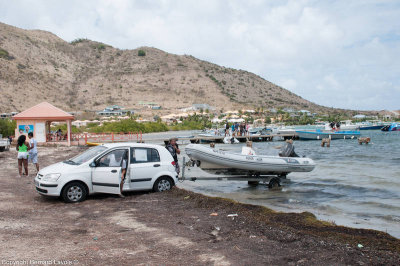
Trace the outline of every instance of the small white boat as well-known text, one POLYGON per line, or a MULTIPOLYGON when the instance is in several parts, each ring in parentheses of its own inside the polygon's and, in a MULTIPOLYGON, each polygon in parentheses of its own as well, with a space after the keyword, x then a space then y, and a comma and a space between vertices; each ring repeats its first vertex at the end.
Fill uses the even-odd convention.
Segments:
MULTIPOLYGON (((211 148, 197 144, 189 144, 185 149, 186 153, 192 161, 196 163, 198 167, 207 172, 214 174, 231 174, 246 175, 250 174, 271 175, 286 175, 291 172, 310 172, 315 168, 315 164, 313 160, 309 158, 297 157, 283 157, 275 156, 253 155, 244 155, 211 148)), ((287 154, 295 154, 292 147, 292 150, 287 154)))
MULTIPOLYGON (((342 130, 348 131, 352 131, 357 130, 361 127, 359 125, 353 124, 351 120, 343 120, 345 121, 340 121, 338 129, 344 131, 342 130)), ((327 131, 332 130, 332 126, 331 128, 330 123, 326 123, 325 126, 325 131, 327 131)), ((335 126, 336 128, 336 125, 335 126)))
POLYGON ((223 141, 225 144, 236 144, 240 143, 239 140, 236 139, 236 138, 229 136, 228 136, 224 138, 223 141))
POLYGON ((295 127, 293 126, 282 126, 278 128, 277 133, 280 134, 295 134, 295 127))

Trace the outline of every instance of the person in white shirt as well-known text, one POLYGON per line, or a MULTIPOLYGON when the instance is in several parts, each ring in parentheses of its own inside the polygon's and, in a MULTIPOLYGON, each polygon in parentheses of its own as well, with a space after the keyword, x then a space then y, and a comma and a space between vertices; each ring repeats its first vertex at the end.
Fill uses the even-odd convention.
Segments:
POLYGON ((256 154, 252 147, 252 141, 247 141, 246 146, 247 147, 242 147, 242 155, 256 155, 256 154))
POLYGON ((39 172, 38 155, 37 145, 37 141, 35 140, 33 136, 33 132, 29 132, 28 135, 30 147, 29 152, 28 161, 33 163, 35 165, 37 172, 39 172))

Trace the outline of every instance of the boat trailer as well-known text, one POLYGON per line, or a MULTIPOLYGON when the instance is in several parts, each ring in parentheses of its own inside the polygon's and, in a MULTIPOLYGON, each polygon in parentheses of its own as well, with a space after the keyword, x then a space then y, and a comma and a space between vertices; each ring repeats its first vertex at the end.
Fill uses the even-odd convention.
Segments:
POLYGON ((186 163, 186 159, 184 156, 183 158, 181 176, 177 179, 182 182, 188 180, 193 182, 197 180, 208 181, 247 181, 250 186, 255 186, 261 183, 267 185, 270 189, 282 186, 281 185, 281 182, 287 180, 286 175, 263 175, 259 174, 239 175, 221 175, 217 176, 197 177, 190 177, 186 176, 186 170, 190 171, 190 168, 195 166, 197 164, 193 161, 189 159, 186 163))

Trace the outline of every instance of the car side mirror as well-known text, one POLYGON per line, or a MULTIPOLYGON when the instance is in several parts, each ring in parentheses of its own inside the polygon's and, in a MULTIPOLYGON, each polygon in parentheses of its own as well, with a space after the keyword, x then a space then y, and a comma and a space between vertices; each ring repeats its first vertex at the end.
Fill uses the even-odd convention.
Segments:
POLYGON ((88 165, 91 167, 96 167, 97 166, 96 161, 94 161, 88 165))

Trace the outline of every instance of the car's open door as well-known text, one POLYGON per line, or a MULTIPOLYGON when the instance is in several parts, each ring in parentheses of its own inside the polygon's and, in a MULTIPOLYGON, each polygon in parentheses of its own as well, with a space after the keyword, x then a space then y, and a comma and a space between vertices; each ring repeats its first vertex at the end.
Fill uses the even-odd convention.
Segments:
POLYGON ((121 179, 122 165, 128 166, 128 156, 129 150, 126 148, 122 148, 118 149, 115 149, 95 160, 92 166, 92 180, 93 192, 107 193, 114 194, 120 194, 120 185, 121 179))

